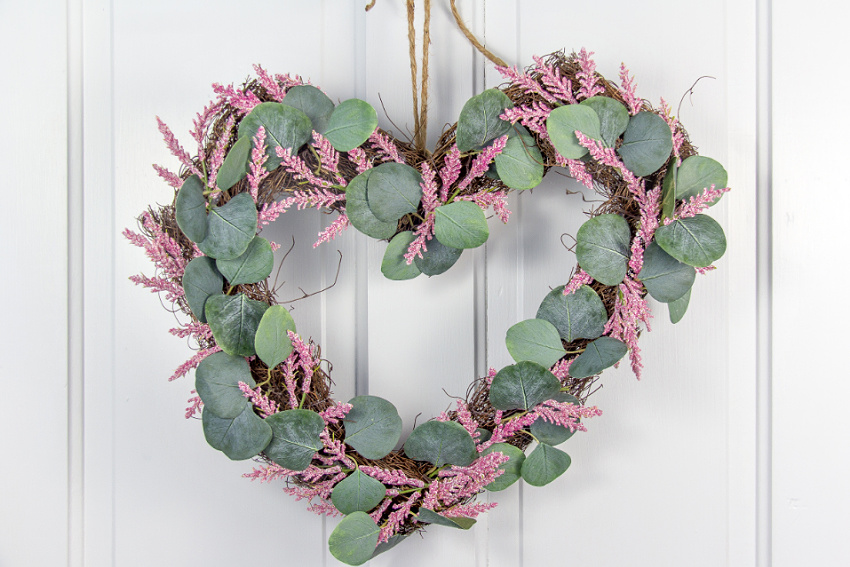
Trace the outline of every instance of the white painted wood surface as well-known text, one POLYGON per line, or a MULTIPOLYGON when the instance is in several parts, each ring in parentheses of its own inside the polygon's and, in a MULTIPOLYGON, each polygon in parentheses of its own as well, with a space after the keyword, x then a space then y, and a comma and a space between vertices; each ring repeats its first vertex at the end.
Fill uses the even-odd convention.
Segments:
MULTIPOLYGON (((210 82, 241 82, 258 62, 271 71, 301 74, 340 100, 358 96, 381 108, 381 126, 402 131, 412 123, 404 3, 381 1, 366 15, 362 2, 196 2, 73 0, 65 4, 45 0, 22 5, 0 4, 0 102, 7 109, 2 147, 8 195, 0 220, 3 242, 3 296, 13 299, 3 338, 0 451, 0 566, 242 565, 250 558, 304 565, 337 565, 325 547, 335 521, 315 517, 272 485, 253 484, 239 477, 251 464, 231 462, 204 444, 200 424, 182 418, 193 379, 165 380, 189 354, 184 342, 167 334, 176 320, 126 277, 151 267, 119 234, 148 203, 170 201, 171 193, 149 168, 153 162, 175 167, 154 124, 158 114, 185 140, 193 116, 211 96, 210 82), (9 276, 26 268, 28 286, 9 276)), ((701 152, 726 164, 734 191, 713 210, 731 244, 717 271, 697 281, 690 313, 674 328, 659 305, 652 332, 643 336, 645 378, 638 384, 626 368, 603 374, 604 388, 592 398, 606 413, 564 447, 573 456, 573 468, 546 490, 521 485, 492 497, 501 504, 469 533, 436 529, 371 562, 373 566, 436 564, 511 566, 544 564, 635 565, 843 565, 850 553, 843 535, 850 523, 848 428, 842 412, 847 386, 840 353, 847 334, 835 321, 850 315, 838 289, 802 300, 801 282, 821 278, 841 285, 849 276, 838 243, 841 207, 807 198, 816 192, 841 200, 840 178, 807 172, 810 162, 840 164, 847 151, 841 114, 817 121, 795 74, 813 64, 817 75, 847 82, 841 73, 848 48, 835 20, 814 18, 829 7, 821 0, 806 14, 790 3, 653 1, 634 6, 480 0, 458 3, 470 27, 501 57, 520 66, 554 49, 593 49, 600 72, 613 79, 622 60, 637 78, 639 94, 656 104, 662 95, 674 106, 698 76, 707 75, 679 115, 701 152), (837 328, 813 361, 795 331, 837 328), (774 263, 759 280, 755 266, 759 253, 774 263), (758 239, 757 220, 772 219, 773 233, 758 239), (757 336, 756 320, 773 322, 757 336)), ((294 304, 299 331, 316 339, 333 365, 339 399, 367 391, 396 402, 409 432, 418 413, 422 421, 446 407, 474 376, 511 362, 502 340, 509 325, 533 316, 548 288, 563 283, 575 261, 559 242, 561 233, 574 234, 584 218, 576 184, 554 173, 535 192, 511 196, 511 224, 491 220, 491 240, 441 277, 389 283, 378 273, 384 246, 352 232, 313 251, 314 236, 329 220, 312 211, 288 212, 267 233, 286 247, 294 235, 296 247, 280 272, 286 298, 332 283, 341 251, 341 276, 333 290, 294 304)), ((501 79, 456 30, 445 0, 433 2, 429 141, 456 117, 465 99, 501 79)))

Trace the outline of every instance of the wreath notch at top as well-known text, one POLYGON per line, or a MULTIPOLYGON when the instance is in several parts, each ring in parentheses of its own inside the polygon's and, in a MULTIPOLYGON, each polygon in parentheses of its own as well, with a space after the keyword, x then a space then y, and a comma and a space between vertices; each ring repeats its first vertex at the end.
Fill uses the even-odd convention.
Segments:
POLYGON ((570 455, 555 447, 585 427, 580 420, 602 413, 585 403, 600 372, 628 355, 633 371, 640 378, 641 357, 637 339, 651 318, 646 294, 667 305, 674 324, 685 314, 696 274, 710 270, 726 249, 722 227, 702 212, 728 191, 726 170, 716 161, 699 155, 664 102, 658 110, 636 96, 634 81, 622 65, 619 86, 601 77, 584 49, 578 54, 553 53, 525 70, 500 68, 508 83, 470 98, 455 125, 443 132, 433 152, 422 151, 378 128, 377 112, 367 103, 353 98, 335 105, 321 90, 289 75, 271 75, 256 65, 257 77, 238 87, 214 84, 217 98, 196 117, 191 135, 199 148, 192 158, 161 120, 158 127, 182 167, 180 175, 153 166, 176 191, 174 204, 147 211, 140 218, 141 234, 125 231, 131 242, 145 249, 159 271, 155 277, 132 276, 134 282, 161 293, 192 320, 171 333, 196 339, 200 350, 174 373, 173 380, 196 368, 196 391, 186 416, 201 414, 206 441, 232 459, 258 458, 261 463, 248 477, 265 481, 288 479, 287 492, 310 501, 314 512, 346 515, 329 538, 330 551, 343 562, 357 566, 429 524, 468 529, 478 514, 495 505, 474 502, 481 489, 503 490, 519 479, 538 487, 550 483, 570 466, 570 455), (466 249, 481 246, 489 236, 487 209, 508 222, 507 193, 534 188, 552 166, 561 168, 603 198, 576 234, 577 271, 544 298, 535 317, 510 327, 505 340, 515 363, 475 381, 455 409, 416 427, 400 449, 401 419, 390 401, 363 395, 344 403, 331 400, 330 379, 318 346, 299 337, 291 315, 268 284, 278 246, 257 233, 290 208, 315 208, 338 215, 314 245, 329 241, 349 226, 371 237, 389 241, 380 270, 395 281, 444 273, 466 249), (527 457, 523 450, 532 442, 538 443, 527 457))

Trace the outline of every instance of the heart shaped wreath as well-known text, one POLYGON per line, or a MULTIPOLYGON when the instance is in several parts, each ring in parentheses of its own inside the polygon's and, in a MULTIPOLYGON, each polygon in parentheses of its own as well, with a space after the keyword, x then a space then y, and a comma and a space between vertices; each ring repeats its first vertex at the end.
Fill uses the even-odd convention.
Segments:
POLYGON ((727 246, 721 226, 701 212, 726 192, 727 174, 717 161, 697 155, 685 132, 663 102, 659 111, 637 97, 627 69, 621 66, 620 87, 599 76, 589 53, 554 53, 523 72, 503 66, 506 86, 476 95, 464 105, 458 123, 443 133, 434 152, 423 151, 378 129, 376 111, 356 98, 336 105, 322 91, 296 77, 269 74, 256 66, 257 77, 238 87, 213 85, 218 97, 197 116, 192 133, 198 154, 191 158, 164 123, 158 124, 168 146, 182 164, 181 175, 153 166, 177 192, 173 205, 148 210, 140 216, 141 234, 125 231, 128 238, 147 252, 159 272, 155 277, 133 276, 131 280, 161 293, 192 320, 171 333, 198 340, 199 352, 176 370, 172 380, 195 368, 196 390, 186 417, 201 415, 206 441, 232 459, 256 458, 262 464, 246 477, 267 481, 289 479, 286 490, 318 513, 346 515, 329 537, 331 554, 346 563, 357 566, 429 524, 468 529, 491 504, 473 502, 482 489, 501 491, 520 479, 535 487, 549 483, 570 467, 570 456, 555 447, 586 427, 580 421, 602 413, 585 403, 600 372, 628 354, 635 374, 640 377, 641 359, 637 338, 651 317, 645 295, 667 304, 674 324, 685 314, 696 273, 706 272, 727 246), (350 225, 372 238, 390 240, 380 269, 387 278, 400 280, 446 272, 465 250, 488 240, 487 208, 507 223, 506 193, 536 187, 550 167, 561 167, 604 199, 577 232, 575 249, 579 267, 567 282, 544 297, 536 316, 507 330, 507 348, 516 363, 475 381, 457 408, 415 428, 399 450, 402 421, 390 401, 364 394, 344 403, 331 400, 330 379, 317 345, 300 337, 288 309, 278 304, 268 281, 277 245, 256 234, 287 209, 314 207, 338 215, 315 244, 332 239, 350 225))

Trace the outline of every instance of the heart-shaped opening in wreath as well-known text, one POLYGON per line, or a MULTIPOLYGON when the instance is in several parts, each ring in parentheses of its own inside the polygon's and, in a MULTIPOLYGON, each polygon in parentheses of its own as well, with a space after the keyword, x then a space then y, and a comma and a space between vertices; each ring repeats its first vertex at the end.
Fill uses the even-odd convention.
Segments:
POLYGON ((162 122, 159 127, 184 168, 180 176, 157 169, 177 191, 174 204, 142 215, 143 236, 127 233, 161 268, 160 277, 134 280, 163 292, 193 320, 175 333, 196 338, 202 350, 177 373, 196 367, 197 398, 187 414, 201 412, 206 441, 232 459, 259 458, 263 464, 248 476, 265 480, 289 478, 293 495, 309 499, 315 512, 346 515, 330 537, 331 553, 348 564, 360 564, 429 523, 467 529, 491 505, 473 502, 481 489, 502 490, 520 479, 536 487, 550 483, 570 466, 570 457, 557 447, 600 411, 584 404, 597 375, 629 354, 635 374, 641 369, 637 337, 649 316, 646 293, 669 306, 674 323, 684 314, 696 272, 707 270, 726 250, 721 226, 701 212, 726 192, 726 172, 716 161, 696 155, 684 131, 667 109, 655 110, 636 97, 632 80, 623 68, 619 87, 598 75, 588 54, 553 54, 524 73, 503 67, 508 86, 479 93, 464 105, 457 124, 443 132, 433 152, 421 151, 377 128, 377 112, 366 102, 354 99, 335 104, 323 91, 288 76, 271 76, 258 67, 258 77, 237 88, 217 86, 218 99, 197 116, 193 135, 200 147, 192 159, 162 122), (455 410, 417 426, 398 449, 403 423, 392 403, 376 396, 358 396, 346 403, 331 400, 330 379, 318 346, 298 335, 290 311, 278 302, 270 282, 277 245, 260 235, 262 228, 290 209, 317 208, 337 215, 315 244, 329 241, 350 225, 369 237, 388 241, 380 270, 388 279, 401 280, 446 273, 466 250, 483 245, 489 235, 487 211, 507 222, 507 192, 535 188, 551 167, 561 167, 602 198, 575 236, 579 270, 542 300, 536 318, 517 323, 507 331, 506 346, 516 363, 475 381, 455 410))

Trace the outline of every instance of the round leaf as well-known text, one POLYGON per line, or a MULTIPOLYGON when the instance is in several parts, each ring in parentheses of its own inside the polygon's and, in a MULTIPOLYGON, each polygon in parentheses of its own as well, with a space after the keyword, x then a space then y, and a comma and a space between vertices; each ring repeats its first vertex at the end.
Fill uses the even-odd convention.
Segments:
POLYGON ((670 224, 660 226, 656 231, 655 235, 658 245, 671 256, 682 262, 691 266, 700 267, 708 266, 724 255, 726 248, 726 238, 721 226, 710 216, 700 214, 693 217, 675 220, 670 224))
POLYGON ((291 150, 293 154, 311 138, 312 130, 312 124, 310 118, 299 109, 278 102, 264 102, 255 107, 241 122, 238 129, 238 137, 253 139, 261 125, 265 128, 268 160, 265 165, 266 169, 271 171, 278 167, 281 161, 276 152, 277 147, 291 150))
POLYGON ((538 404, 547 400, 554 399, 560 391, 561 386, 557 378, 545 368, 533 362, 523 361, 500 370, 493 379, 489 396, 491 404, 498 410, 509 410, 514 409, 529 410, 538 404))
POLYGON ((545 444, 539 444, 524 461, 521 468, 522 478, 529 484, 533 486, 543 486, 550 483, 566 471, 569 467, 571 463, 571 459, 568 454, 560 450, 545 444))
POLYGON ((269 368, 274 368, 288 357, 292 351, 293 347, 287 331, 296 332, 296 325, 288 309, 281 305, 275 305, 268 308, 263 315, 257 328, 254 340, 255 348, 257 355, 269 368))
POLYGON ((482 456, 495 452, 500 452, 507 456, 510 460, 500 465, 499 469, 505 471, 492 482, 484 487, 490 491, 500 491, 506 489, 518 480, 521 476, 521 468, 525 458, 524 452, 516 446, 506 443, 495 443, 482 452, 482 456))
POLYGON ((607 286, 615 286, 622 282, 627 270, 630 252, 629 250, 631 235, 628 223, 623 217, 613 214, 604 214, 592 218, 587 221, 579 228, 576 238, 577 242, 576 251, 577 260, 582 269, 595 279, 607 286))
POLYGON ((629 123, 629 114, 625 106, 617 100, 604 96, 594 96, 579 103, 588 106, 594 110, 599 117, 601 138, 604 144, 608 147, 614 148, 620 135, 624 133, 629 123))
POLYGON ((363 564, 370 559, 375 551, 380 533, 380 529, 372 518, 365 512, 358 511, 344 517, 333 531, 328 541, 330 553, 338 560, 345 564, 355 566, 363 564))
POLYGON ((435 209, 435 225, 434 229, 436 238, 444 245, 459 249, 475 248, 483 244, 489 236, 489 230, 485 214, 481 208, 469 201, 457 201, 449 204, 440 206, 435 209))
POLYGON ((193 259, 185 266, 182 284, 185 296, 190 308, 197 319, 204 324, 207 320, 205 313, 205 305, 209 297, 222 293, 224 279, 215 266, 215 261, 211 258, 203 256, 193 259))
POLYGON ((701 194, 703 190, 714 185, 717 189, 727 187, 728 175, 725 169, 719 162, 707 157, 694 155, 684 160, 679 168, 676 190, 676 199, 686 199, 701 194))
POLYGON ((495 164, 498 177, 508 187, 519 190, 532 189, 541 183, 544 171, 543 157, 533 137, 526 131, 522 131, 517 135, 511 136, 502 152, 495 157, 495 164))
POLYGON ((464 105, 459 117, 456 133, 456 140, 458 148, 461 152, 467 152, 471 150, 481 149, 494 140, 508 134, 511 127, 510 123, 499 118, 505 109, 512 108, 513 104, 508 96, 499 89, 492 88, 470 98, 464 105))
POLYGON ((334 109, 334 104, 332 100, 319 89, 311 85, 297 85, 288 90, 282 104, 293 107, 302 111, 310 118, 312 125, 312 129, 323 135, 327 129, 330 117, 334 109))
MULTIPOLYGON (((554 446, 564 442, 573 436, 575 432, 564 426, 548 422, 540 417, 534 421, 530 427, 531 434, 541 443, 554 446)), ((578 399, 571 395, 565 392, 561 392, 554 399, 560 402, 568 402, 577 406, 581 405, 578 399)))
POLYGON ((349 151, 361 145, 370 137, 377 127, 378 123, 376 111, 370 104, 358 99, 349 99, 339 104, 331 114, 325 136, 337 151, 349 151))
POLYGON ((623 144, 617 151, 622 159, 625 166, 637 176, 644 177, 653 173, 663 166, 671 154, 673 146, 671 129, 662 117, 652 112, 642 111, 630 119, 628 126, 623 136, 623 144))
POLYGON ((554 325, 562 339, 569 343, 581 338, 594 339, 602 334, 608 319, 607 311, 600 297, 590 286, 584 285, 572 293, 563 295, 564 286, 557 287, 544 298, 536 314, 536 318, 546 320, 554 325))
POLYGON ((443 245, 438 239, 434 238, 427 243, 427 250, 423 252, 421 258, 417 256, 414 258, 414 262, 421 272, 429 276, 435 276, 443 273, 453 266, 462 254, 462 250, 443 245))
POLYGON ((588 344, 584 352, 577 357, 570 367, 569 372, 570 376, 577 379, 596 375, 619 361, 628 351, 627 345, 621 341, 607 336, 603 336, 588 344))
POLYGON ((421 184, 421 174, 415 169, 407 165, 394 162, 388 162, 373 168, 367 184, 366 195, 369 208, 380 221, 397 223, 398 219, 408 213, 416 212, 419 206, 422 194, 421 184))
POLYGON ((292 409, 273 414, 264 420, 269 425, 273 434, 271 441, 265 449, 265 455, 274 462, 292 471, 302 471, 310 465, 313 455, 324 446, 320 437, 325 426, 324 421, 318 413, 303 409, 292 409))
POLYGON ((532 361, 546 368, 550 367, 566 354, 558 331, 551 322, 540 319, 529 319, 516 324, 509 328, 506 335, 506 342, 507 348, 513 359, 518 362, 525 361, 532 361))
POLYGON ((207 232, 207 213, 206 209, 207 201, 204 195, 204 184, 198 176, 192 175, 186 179, 178 192, 175 207, 175 218, 180 229, 189 239, 196 243, 204 240, 207 232))
POLYGON ((408 252, 408 248, 415 238, 414 232, 406 231, 398 234, 391 240, 386 250, 382 261, 381 270, 385 277, 392 280, 405 280, 415 278, 421 273, 415 262, 408 265, 404 255, 408 252))
POLYGON ((246 175, 249 170, 249 165, 253 148, 253 139, 248 137, 239 138, 227 154, 216 176, 216 184, 218 188, 224 191, 228 190, 242 179, 246 175))
POLYGON ((270 274, 274 265, 274 256, 269 241, 259 236, 255 236, 245 251, 239 257, 229 260, 216 259, 216 265, 218 269, 231 285, 249 284, 259 282, 267 278, 270 274))
POLYGON ((398 220, 384 222, 377 218, 369 207, 367 199, 367 188, 368 180, 375 168, 364 171, 350 181, 346 188, 346 202, 345 211, 351 223, 356 229, 370 237, 378 239, 388 239, 394 235, 398 227, 398 220))
POLYGON ((416 518, 421 522, 426 523, 459 529, 468 530, 476 523, 476 520, 468 517, 447 517, 437 513, 432 510, 425 508, 420 508, 416 518))
POLYGON ((579 159, 588 153, 588 149, 580 144, 575 134, 576 130, 591 138, 597 140, 601 139, 601 125, 599 117, 592 107, 579 105, 567 105, 553 109, 545 124, 553 146, 562 156, 568 159, 579 159))
POLYGON ((195 375, 195 388, 204 405, 204 412, 208 411, 221 418, 236 418, 243 411, 246 399, 237 383, 242 382, 253 388, 255 384, 248 364, 244 357, 235 357, 222 352, 216 352, 205 358, 199 363, 195 375))
POLYGON ((662 218, 666 219, 672 217, 674 213, 676 204, 676 188, 678 167, 674 160, 669 165, 662 184, 662 218))
POLYGON ((695 272, 694 268, 678 261, 665 252, 654 240, 646 249, 644 256, 644 265, 638 276, 651 296, 660 302, 669 303, 681 298, 691 287, 695 279, 695 272))
POLYGON ((682 319, 686 312, 688 307, 691 295, 691 288, 680 298, 667 304, 668 305, 669 315, 671 323, 676 324, 682 319))
POLYGON ((247 193, 239 193, 222 206, 212 208, 209 214, 207 232, 205 239, 197 244, 200 250, 206 255, 213 258, 226 260, 238 257, 246 250, 256 234, 257 226, 257 209, 252 197, 247 193))
POLYGON ((259 323, 268 305, 262 302, 250 299, 242 293, 231 296, 221 294, 210 297, 206 302, 205 311, 209 326, 217 344, 227 353, 236 356, 250 356, 255 354, 254 339, 259 323))
POLYGON ((448 464, 460 466, 469 466, 478 456, 474 441, 468 432, 457 422, 429 421, 415 428, 408 438, 404 445, 404 452, 409 458, 420 461, 427 461, 438 467, 448 464))
POLYGON ((331 497, 333 505, 344 514, 350 514, 356 511, 368 512, 380 503, 386 495, 387 490, 384 484, 357 469, 334 487, 331 497))
POLYGON ((358 396, 349 401, 353 409, 347 414, 344 421, 345 431, 344 441, 364 457, 371 460, 381 459, 392 451, 400 438, 402 431, 402 421, 394 405, 388 401, 376 396, 358 396))
POLYGON ((272 437, 272 430, 266 422, 254 413, 252 405, 245 398, 243 411, 235 418, 222 418, 205 409, 202 414, 202 422, 204 434, 207 441, 214 448, 222 451, 230 460, 244 460, 256 456, 268 445, 272 437))

